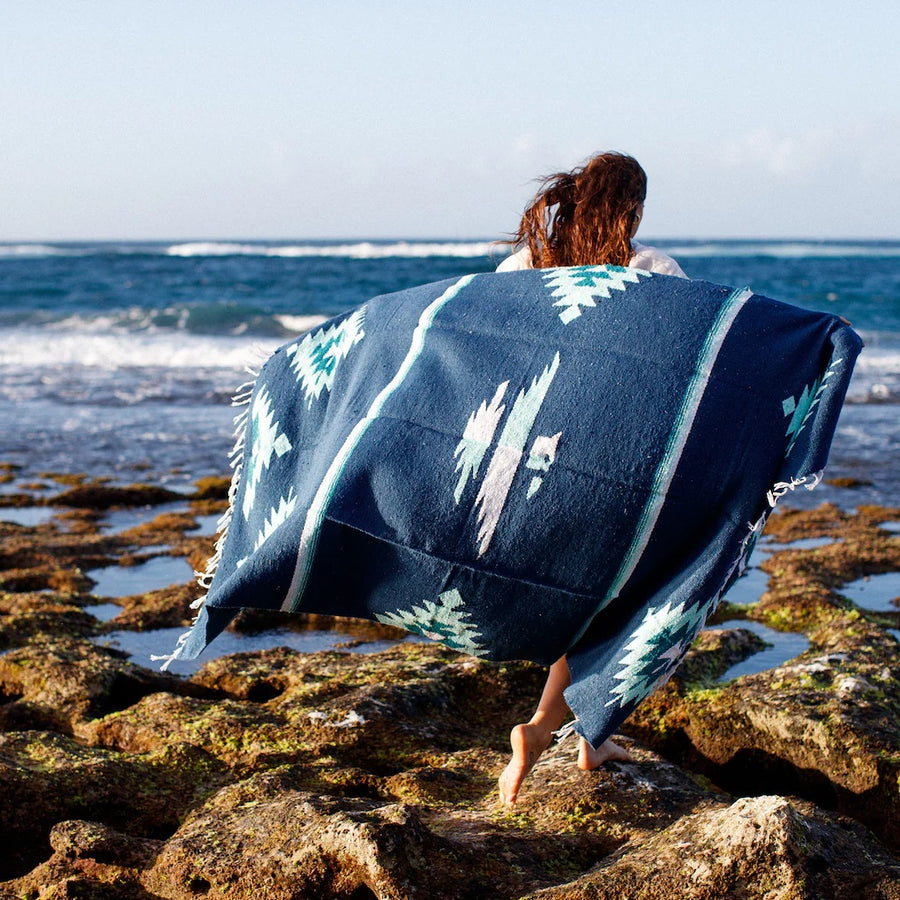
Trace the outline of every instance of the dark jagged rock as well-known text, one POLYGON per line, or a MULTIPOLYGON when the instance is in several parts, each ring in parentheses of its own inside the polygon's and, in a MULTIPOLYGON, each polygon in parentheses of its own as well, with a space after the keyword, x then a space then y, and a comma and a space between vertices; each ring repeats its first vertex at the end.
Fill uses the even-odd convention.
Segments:
MULTIPOLYGON (((677 675, 628 721, 623 742, 634 758, 586 773, 576 767, 577 740, 556 744, 539 759, 511 811, 499 804, 495 782, 507 759, 509 727, 529 718, 546 673, 532 664, 487 664, 430 644, 404 643, 379 654, 301 653, 283 648, 210 660, 189 680, 134 666, 121 653, 90 643, 111 629, 185 625, 199 588, 193 582, 115 600, 123 609, 112 623, 95 620, 86 569, 141 561, 161 545, 203 569, 213 538, 195 535, 193 516, 221 509, 222 499, 194 500, 118 535, 101 533, 105 486, 73 478, 99 504, 60 512, 49 524, 28 528, 0 523, 0 652, 0 694, 0 880, 0 898, 321 897, 372 898, 654 897, 840 898, 899 897, 896 821, 900 821, 900 693, 894 636, 900 614, 857 610, 839 591, 847 580, 900 569, 900 538, 879 525, 900 518, 900 510, 862 506, 854 515, 826 505, 806 513, 781 513, 770 519, 769 589, 757 605, 726 608, 734 616, 805 633, 811 650, 778 668, 719 683, 727 668, 759 651, 762 641, 745 628, 702 633, 677 675), (778 546, 797 538, 828 536, 835 543, 809 550, 778 546)), ((241 620, 238 628, 338 628, 363 638, 400 636, 400 632, 328 618, 241 620)))
MULTIPOLYGON (((39 500, 37 503, 33 495, 29 493, 16 492, 0 493, 0 509, 5 508, 26 508, 39 505, 39 500)), ((13 526, 17 528, 22 526, 13 526)), ((8 525, 10 523, 3 523, 8 525)))
POLYGON ((187 501, 185 495, 161 487, 141 484, 124 487, 111 486, 106 484, 93 482, 88 484, 78 485, 45 500, 47 505, 104 510, 112 507, 153 506, 176 501, 187 501))
POLYGON ((371 896, 399 900, 447 896, 447 883, 436 861, 453 855, 452 847, 429 832, 412 809, 402 804, 362 800, 338 800, 293 790, 289 776, 279 773, 265 773, 223 790, 195 813, 164 845, 153 867, 142 880, 151 891, 187 896, 201 892, 209 896, 264 894, 272 899, 306 896, 336 897, 371 896))
POLYGON ((189 605, 203 592, 195 582, 181 585, 174 585, 145 593, 116 598, 116 602, 122 606, 122 611, 114 619, 98 627, 99 633, 122 630, 142 631, 173 627, 188 627, 194 615, 189 605))
POLYGON ((900 773, 900 694, 895 667, 896 646, 892 639, 873 629, 857 649, 845 645, 841 653, 808 652, 791 664, 758 675, 746 676, 718 690, 684 690, 675 682, 636 713, 626 728, 698 772, 702 771, 719 784, 735 793, 755 794, 773 790, 796 793, 868 823, 891 847, 900 847, 898 777, 900 773))
POLYGON ((766 647, 766 642, 756 634, 746 629, 739 628, 701 632, 679 670, 680 679, 689 683, 712 683, 726 673, 728 669, 766 647))
POLYGON ((49 840, 54 855, 19 881, 16 898, 89 898, 93 900, 156 900, 156 896, 147 892, 139 883, 141 869, 151 864, 162 845, 161 841, 137 838, 117 831, 101 823, 81 820, 62 821, 51 830, 49 840))
POLYGON ((227 500, 231 482, 231 477, 221 477, 212 476, 199 479, 194 483, 195 490, 191 498, 196 501, 217 500, 227 500))
POLYGON ((89 637, 98 633, 97 621, 80 606, 71 603, 60 594, 45 594, 37 592, 23 592, 19 594, 5 592, 0 594, 0 651, 22 645, 40 638, 46 638, 60 634, 83 637, 89 637))
POLYGON ((201 748, 187 744, 173 744, 155 754, 133 755, 82 745, 67 736, 47 732, 27 731, 0 734, 0 831, 4 836, 4 864, 0 878, 20 876, 49 855, 49 835, 53 825, 63 820, 92 817, 132 835, 154 838, 174 831, 179 818, 202 798, 223 767, 201 748))
POLYGON ((866 486, 870 486, 874 483, 867 479, 863 479, 845 476, 843 477, 838 477, 825 479, 825 482, 831 486, 845 488, 857 488, 866 486))
POLYGON ((31 643, 0 656, 0 696, 8 698, 0 712, 3 718, 21 727, 31 719, 34 723, 26 727, 48 728, 71 735, 87 720, 100 717, 115 711, 132 707, 144 696, 164 691, 211 695, 209 691, 165 673, 154 672, 128 662, 121 653, 75 639, 59 639, 52 642, 31 643))
POLYGON ((717 686, 695 665, 693 649, 680 673, 636 712, 624 727, 627 732, 737 794, 795 793, 866 823, 891 847, 900 849, 900 667, 897 663, 897 641, 878 624, 885 616, 853 608, 833 591, 840 583, 870 572, 900 570, 900 541, 877 527, 898 512, 870 507, 853 516, 825 506, 807 515, 792 513, 775 518, 774 533, 792 540, 808 536, 841 536, 837 543, 809 550, 788 549, 774 554, 763 566, 770 573, 770 588, 750 614, 772 626, 804 631, 811 643, 810 650, 781 667, 717 686))
POLYGON ((858 824, 827 815, 805 802, 774 796, 739 799, 727 808, 705 810, 682 818, 676 824, 644 841, 628 843, 588 874, 570 884, 528 894, 529 900, 666 900, 720 900, 726 898, 837 900, 853 897, 862 900, 886 900, 900 896, 900 865, 858 824))

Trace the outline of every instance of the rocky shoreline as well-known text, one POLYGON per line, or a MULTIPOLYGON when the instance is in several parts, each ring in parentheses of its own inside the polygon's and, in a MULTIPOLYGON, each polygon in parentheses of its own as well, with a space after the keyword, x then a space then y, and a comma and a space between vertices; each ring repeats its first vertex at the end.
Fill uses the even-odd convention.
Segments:
MULTIPOLYGON (((94 573, 167 557, 203 569, 214 539, 197 524, 224 509, 225 480, 207 479, 189 496, 146 485, 113 486, 78 476, 52 475, 24 485, 7 465, 0 521, 0 898, 460 898, 900 898, 900 608, 888 598, 862 604, 845 595, 856 581, 874 591, 881 577, 900 579, 900 508, 865 506, 848 513, 832 505, 775 513, 766 531, 765 594, 750 604, 722 603, 714 621, 728 626, 703 632, 678 673, 625 723, 621 739, 635 759, 587 773, 575 768, 575 740, 558 743, 540 759, 512 812, 497 800, 496 779, 507 759, 509 727, 528 716, 543 682, 544 670, 525 663, 491 664, 424 643, 401 643, 364 655, 334 649, 310 654, 279 646, 210 660, 189 677, 157 672, 103 642, 112 633, 186 627, 199 586, 189 581, 115 598, 114 616, 101 616, 94 573), (809 648, 774 667, 722 681, 732 665, 755 655, 764 644, 751 625, 803 636, 809 648), (116 530, 108 525, 116 511, 145 509, 144 521, 116 530), (12 511, 47 511, 30 522, 12 511)), ((238 629, 338 627, 364 640, 402 638, 402 632, 371 624, 275 616, 240 619, 238 629)))

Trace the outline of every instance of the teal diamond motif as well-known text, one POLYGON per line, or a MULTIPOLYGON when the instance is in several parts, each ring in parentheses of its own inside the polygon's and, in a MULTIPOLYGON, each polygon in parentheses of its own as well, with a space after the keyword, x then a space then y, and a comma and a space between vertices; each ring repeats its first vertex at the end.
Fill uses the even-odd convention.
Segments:
POLYGON ((837 371, 843 359, 836 359, 829 367, 822 377, 816 379, 810 384, 805 386, 797 399, 792 395, 782 400, 782 409, 785 417, 790 417, 785 435, 790 439, 785 453, 785 457, 789 456, 802 432, 813 415, 822 396, 829 386, 829 380, 837 371))
POLYGON ((596 308, 598 299, 609 299, 612 291, 625 291, 628 284, 637 284, 641 278, 651 278, 651 273, 642 270, 616 266, 606 265, 604 266, 584 266, 547 269, 543 277, 547 286, 551 289, 551 296, 557 299, 553 306, 561 308, 559 316, 565 325, 580 317, 583 309, 596 308))
POLYGON ((376 618, 383 623, 399 627, 444 644, 445 646, 477 656, 483 654, 483 646, 476 640, 481 636, 473 624, 469 620, 469 614, 458 590, 452 589, 438 595, 438 603, 428 600, 421 606, 413 606, 407 610, 399 610, 394 613, 376 614, 376 618))

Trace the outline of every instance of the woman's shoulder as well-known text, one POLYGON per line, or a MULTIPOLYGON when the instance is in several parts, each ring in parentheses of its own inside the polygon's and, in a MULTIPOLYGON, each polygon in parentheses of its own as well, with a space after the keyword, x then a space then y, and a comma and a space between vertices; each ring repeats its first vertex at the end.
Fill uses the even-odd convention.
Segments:
POLYGON ((659 274, 664 274, 687 278, 687 276, 676 261, 671 257, 654 247, 631 241, 634 254, 628 264, 631 267, 659 274))
MULTIPOLYGON (((631 267, 659 274, 664 274, 687 278, 687 276, 675 260, 656 248, 633 241, 632 246, 634 254, 628 264, 631 267)), ((513 253, 505 259, 497 266, 496 271, 501 272, 515 271, 532 268, 531 250, 526 246, 513 253)))
POLYGON ((496 271, 499 272, 514 271, 532 268, 532 263, 530 249, 526 246, 511 254, 497 266, 496 271))

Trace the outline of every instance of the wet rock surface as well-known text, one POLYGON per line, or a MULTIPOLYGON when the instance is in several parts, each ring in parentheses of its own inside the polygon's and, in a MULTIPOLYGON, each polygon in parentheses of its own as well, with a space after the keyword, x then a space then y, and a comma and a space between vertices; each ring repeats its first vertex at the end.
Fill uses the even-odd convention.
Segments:
MULTIPOLYGON (((620 740, 634 759, 587 772, 577 769, 575 739, 556 744, 539 759, 512 811, 499 803, 495 782, 507 759, 509 727, 529 717, 546 673, 526 663, 490 664, 430 644, 405 643, 364 656, 334 650, 308 654, 282 647, 212 659, 189 678, 160 673, 101 643, 111 630, 188 626, 197 585, 179 583, 114 600, 122 610, 109 622, 90 613, 98 603, 88 571, 173 555, 201 569, 214 537, 200 533, 196 518, 221 512, 225 485, 209 482, 173 509, 171 496, 48 475, 72 493, 54 495, 55 519, 33 527, 0 524, 0 897, 196 898, 205 897, 329 898, 793 898, 900 898, 900 664, 897 659, 900 611, 863 609, 841 595, 841 587, 861 577, 900 571, 900 536, 880 524, 900 520, 900 510, 864 506, 852 514, 831 507, 775 514, 767 527, 766 592, 752 605, 723 604, 716 616, 730 627, 702 633, 678 673, 625 723, 620 740), (748 629, 753 622, 805 635, 810 649, 774 668, 721 681, 733 664, 753 658, 765 641, 748 629), (108 516, 129 505, 147 510, 142 522, 111 532, 108 516), (826 545, 791 546, 801 538, 832 538, 826 545)), ((274 617, 239 620, 238 629, 334 627, 330 620, 274 617)), ((354 632, 362 639, 399 635, 370 624, 354 632)))
POLYGON ((711 898, 732 897, 896 897, 900 880, 900 867, 893 856, 871 843, 863 829, 855 823, 827 816, 810 804, 777 796, 743 798, 724 808, 708 809, 683 817, 674 826, 638 844, 627 844, 586 875, 571 884, 529 894, 529 899, 588 898, 650 900, 675 897, 711 898))
POLYGON ((720 609, 718 616, 742 616, 778 628, 803 632, 810 641, 810 649, 782 666, 722 684, 692 677, 691 658, 675 677, 631 717, 625 730, 664 754, 737 794, 792 793, 866 823, 896 852, 900 847, 900 790, 900 665, 897 639, 889 631, 896 626, 896 613, 875 613, 856 607, 840 595, 841 586, 862 575, 900 570, 900 540, 878 526, 896 516, 896 511, 864 507, 852 516, 827 505, 808 513, 791 513, 773 517, 768 532, 789 542, 806 537, 833 536, 835 542, 807 550, 788 549, 778 552, 779 543, 770 544, 773 554, 761 565, 770 575, 769 588, 758 603, 747 609, 720 609))

